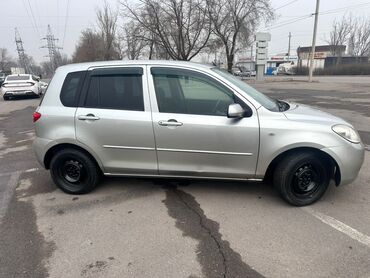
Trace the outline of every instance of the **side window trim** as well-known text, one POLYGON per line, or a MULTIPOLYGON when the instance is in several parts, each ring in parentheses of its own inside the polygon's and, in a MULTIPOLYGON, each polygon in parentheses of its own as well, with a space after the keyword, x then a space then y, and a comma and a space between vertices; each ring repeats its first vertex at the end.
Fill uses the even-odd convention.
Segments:
MULTIPOLYGON (((81 91, 80 97, 78 103, 78 107, 86 107, 85 105, 87 98, 88 93, 91 80, 92 76, 100 76, 116 74, 119 75, 119 73, 127 75, 141 75, 141 82, 143 98, 143 110, 132 110, 114 109, 117 110, 128 111, 145 112, 145 105, 144 96, 145 92, 144 87, 144 69, 140 66, 136 66, 134 67, 130 66, 128 67, 107 67, 88 69, 81 91)), ((93 109, 110 109, 115 110, 110 108, 99 108, 97 107, 93 109)), ((98 94, 99 100, 100 103, 100 94, 98 94)))
MULTIPOLYGON (((167 74, 170 70, 171 74, 183 75, 184 73, 195 74, 199 75, 204 78, 211 81, 211 82, 216 84, 226 91, 232 95, 234 102, 240 104, 242 107, 253 111, 243 98, 231 88, 230 88, 224 84, 218 79, 201 72, 195 70, 189 69, 185 69, 173 67, 152 66, 150 69, 150 73, 152 80, 153 88, 157 106, 157 113, 170 113, 168 112, 160 112, 158 100, 156 93, 156 87, 154 78, 155 74, 167 74)), ((191 113, 175 113, 178 114, 185 114, 201 116, 220 116, 220 115, 195 114, 191 113)))

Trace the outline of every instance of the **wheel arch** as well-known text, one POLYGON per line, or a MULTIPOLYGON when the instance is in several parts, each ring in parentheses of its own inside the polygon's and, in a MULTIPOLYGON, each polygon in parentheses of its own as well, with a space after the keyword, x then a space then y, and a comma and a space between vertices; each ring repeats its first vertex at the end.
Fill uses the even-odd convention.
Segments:
POLYGON ((52 159, 53 156, 59 151, 66 148, 71 148, 83 152, 89 156, 98 166, 102 172, 104 172, 102 164, 100 160, 94 155, 85 148, 79 145, 68 143, 59 143, 59 144, 52 146, 46 153, 44 157, 44 165, 46 169, 50 169, 50 163, 52 159))
POLYGON ((264 180, 272 180, 272 177, 278 163, 285 157, 292 154, 292 153, 307 152, 311 152, 316 154, 330 163, 331 163, 331 177, 329 178, 333 178, 337 187, 340 183, 341 179, 341 174, 340 169, 337 162, 336 161, 331 155, 319 149, 312 147, 297 147, 285 151, 279 154, 272 160, 267 168, 264 178, 264 180))

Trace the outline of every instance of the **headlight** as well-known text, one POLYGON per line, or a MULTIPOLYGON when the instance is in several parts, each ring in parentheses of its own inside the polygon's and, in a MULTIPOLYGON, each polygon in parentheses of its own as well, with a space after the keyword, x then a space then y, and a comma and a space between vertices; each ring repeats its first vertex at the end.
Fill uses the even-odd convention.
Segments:
POLYGON ((332 128, 333 131, 345 139, 353 143, 357 143, 356 144, 361 142, 360 137, 357 132, 357 131, 352 128, 351 127, 346 125, 338 124, 339 125, 334 125, 332 128))

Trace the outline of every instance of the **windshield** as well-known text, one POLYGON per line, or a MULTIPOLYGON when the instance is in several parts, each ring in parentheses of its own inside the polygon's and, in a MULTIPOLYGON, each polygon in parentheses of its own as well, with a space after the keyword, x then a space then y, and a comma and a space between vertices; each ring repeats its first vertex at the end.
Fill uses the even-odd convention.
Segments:
POLYGON ((264 107, 269 110, 274 111, 280 111, 279 106, 276 101, 261 93, 240 79, 234 76, 225 70, 222 70, 218 68, 212 68, 212 70, 216 72, 239 88, 240 89, 259 103, 264 107))

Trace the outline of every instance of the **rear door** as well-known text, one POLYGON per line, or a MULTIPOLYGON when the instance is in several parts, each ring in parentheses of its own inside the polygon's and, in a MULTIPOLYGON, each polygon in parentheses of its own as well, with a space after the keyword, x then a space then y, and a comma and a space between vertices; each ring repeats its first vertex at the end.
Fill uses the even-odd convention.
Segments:
POLYGON ((80 104, 75 117, 77 140, 87 146, 97 154, 103 165, 105 172, 109 174, 136 174, 150 175, 157 174, 157 162, 149 99, 147 88, 147 80, 144 75, 144 67, 131 67, 97 68, 89 71, 80 100, 80 104))

